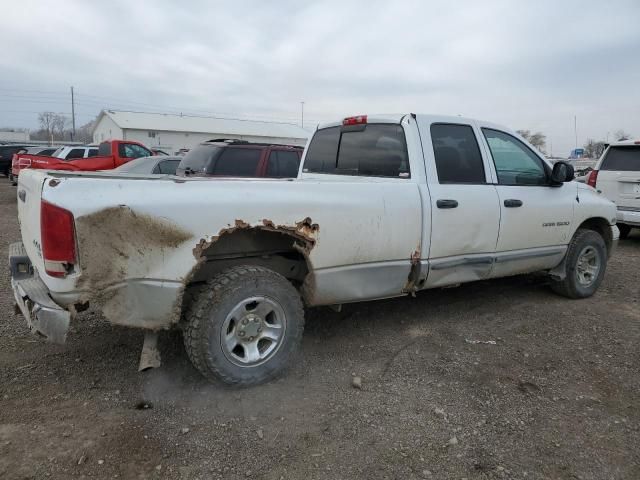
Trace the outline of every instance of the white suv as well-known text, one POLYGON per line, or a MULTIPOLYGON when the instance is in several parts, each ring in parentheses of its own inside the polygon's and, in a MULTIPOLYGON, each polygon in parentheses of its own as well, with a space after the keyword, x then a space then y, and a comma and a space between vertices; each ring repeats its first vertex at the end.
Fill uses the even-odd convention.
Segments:
POLYGON ((617 205, 617 225, 620 231, 620 238, 627 238, 632 228, 640 228, 640 140, 628 140, 614 143, 607 148, 598 162, 595 169, 591 171, 587 179, 587 184, 601 191, 605 196, 617 205))

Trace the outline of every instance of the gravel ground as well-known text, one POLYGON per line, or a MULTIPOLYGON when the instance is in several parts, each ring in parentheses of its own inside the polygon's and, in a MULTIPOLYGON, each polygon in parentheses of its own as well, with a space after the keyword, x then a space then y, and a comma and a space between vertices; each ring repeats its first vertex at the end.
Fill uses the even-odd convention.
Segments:
MULTIPOLYGON (((97 311, 80 313, 65 346, 51 345, 28 333, 22 317, 13 314, 13 300, 6 274, 0 280, 0 478, 117 478, 404 479, 636 479, 640 478, 640 294, 640 231, 619 245, 602 287, 592 299, 572 301, 553 295, 540 277, 528 276, 464 285, 458 288, 421 292, 419 296, 347 306, 339 313, 320 308, 307 312, 307 326, 299 359, 280 381, 239 391, 206 383, 188 363, 178 335, 166 333, 162 340, 163 368, 140 375, 136 370, 142 339, 141 332, 108 325, 97 311), (355 375, 361 380, 360 388, 353 387, 355 375)), ((0 177, 0 255, 6 258, 8 243, 19 240, 14 187, 0 177)))

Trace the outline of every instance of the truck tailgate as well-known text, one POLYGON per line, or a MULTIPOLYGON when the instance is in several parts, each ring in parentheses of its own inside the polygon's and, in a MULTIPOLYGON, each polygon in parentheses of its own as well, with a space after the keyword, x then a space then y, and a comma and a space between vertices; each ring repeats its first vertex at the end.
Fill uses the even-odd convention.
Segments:
POLYGON ((44 183, 47 179, 47 175, 45 171, 29 169, 25 169, 19 177, 17 191, 18 217, 22 236, 22 240, 28 256, 35 268, 41 272, 44 272, 44 264, 41 249, 40 211, 41 207, 41 196, 44 183))

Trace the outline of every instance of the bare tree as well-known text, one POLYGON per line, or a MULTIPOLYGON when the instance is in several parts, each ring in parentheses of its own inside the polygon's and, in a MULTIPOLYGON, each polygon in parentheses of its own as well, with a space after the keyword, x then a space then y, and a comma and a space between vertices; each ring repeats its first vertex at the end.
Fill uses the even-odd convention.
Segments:
POLYGON ((626 132, 622 129, 617 129, 613 134, 615 140, 620 141, 628 140, 631 138, 631 134, 630 134, 626 132))
POLYGON ((527 141, 541 152, 545 153, 546 141, 546 135, 542 134, 541 132, 537 132, 532 134, 530 130, 517 130, 517 133, 527 140, 527 141))
POLYGON ((47 141, 53 141, 56 136, 60 139, 64 139, 64 131, 69 119, 63 115, 52 112, 43 112, 38 115, 38 120, 41 130, 46 132, 47 141))
POLYGON ((38 121, 40 125, 41 130, 45 131, 49 140, 53 140, 54 125, 55 121, 56 114, 53 112, 43 112, 38 115, 38 121))
POLYGON ((601 141, 596 141, 592 139, 588 139, 586 143, 585 143, 583 147, 585 156, 589 158, 599 158, 602 154, 605 148, 605 142, 601 141))

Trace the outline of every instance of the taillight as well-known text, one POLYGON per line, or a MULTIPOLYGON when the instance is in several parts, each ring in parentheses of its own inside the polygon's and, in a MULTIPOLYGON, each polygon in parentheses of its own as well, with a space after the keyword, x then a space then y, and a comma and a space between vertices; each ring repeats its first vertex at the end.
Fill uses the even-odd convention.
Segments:
POLYGON ((345 126, 350 125, 354 125, 367 124, 367 115, 358 115, 360 116, 348 117, 343 120, 343 125, 345 126))
POLYGON ((74 220, 73 214, 67 210, 42 200, 41 205, 41 244, 46 273, 51 276, 58 277, 64 277, 69 271, 70 267, 76 263, 76 248, 74 220))
POLYGON ((598 170, 592 170, 589 174, 587 178, 587 182, 586 183, 590 186, 594 188, 596 188, 597 178, 598 174, 598 170))
POLYGON ((20 169, 27 168, 31 167, 32 161, 31 159, 27 158, 18 158, 17 163, 17 164, 20 169))

